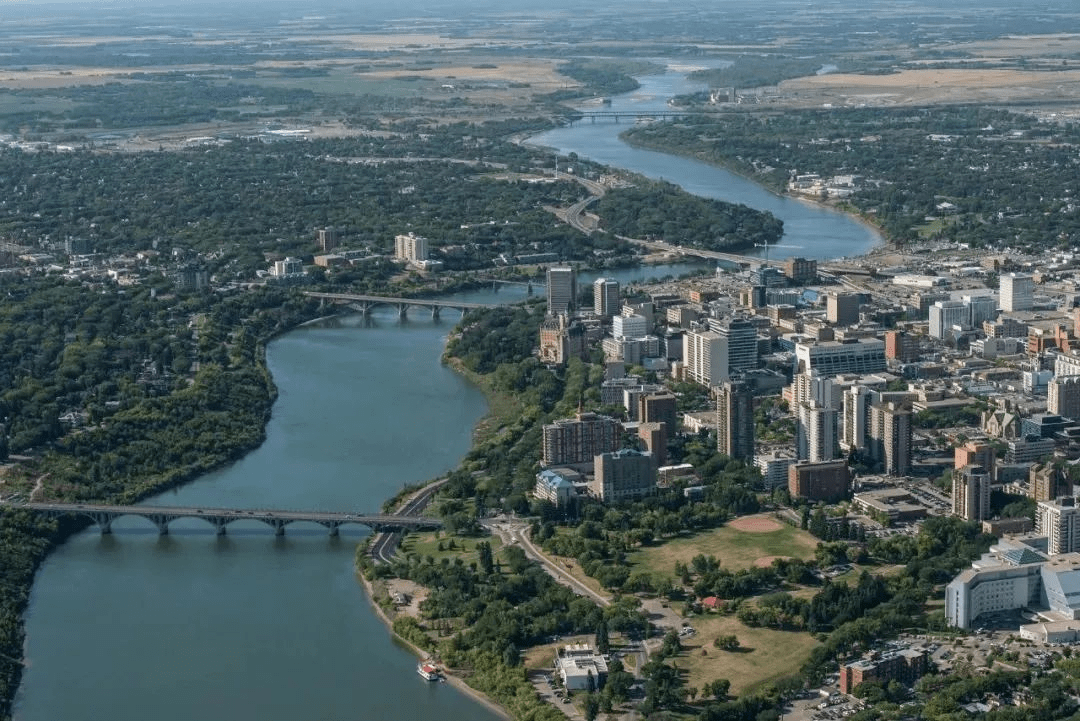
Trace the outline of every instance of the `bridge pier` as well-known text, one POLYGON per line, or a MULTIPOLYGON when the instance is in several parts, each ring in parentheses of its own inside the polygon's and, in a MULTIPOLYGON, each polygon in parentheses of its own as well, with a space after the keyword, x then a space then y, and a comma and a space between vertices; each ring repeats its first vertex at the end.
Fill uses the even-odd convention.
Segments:
POLYGON ((432 320, 439 320, 440 316, 440 306, 431 306, 431 314, 432 320))
POLYGON ((398 310, 398 315, 399 319, 403 320, 407 318, 407 305, 403 303, 397 304, 398 310))
POLYGON ((168 527, 169 523, 172 519, 172 517, 158 514, 144 516, 155 524, 158 529, 159 535, 168 535, 168 527))
POLYGON ((283 519, 265 519, 265 522, 273 528, 275 536, 285 536, 285 527, 286 523, 283 519))
POLYGON ((90 515, 93 521, 98 525, 101 535, 107 535, 112 533, 111 524, 115 517, 114 515, 105 513, 95 513, 90 515))
POLYGON ((216 534, 222 536, 226 535, 226 527, 229 519, 218 516, 206 517, 206 519, 214 525, 216 534))
POLYGON ((327 524, 329 530, 329 534, 331 537, 335 537, 339 536, 339 528, 340 524, 332 522, 327 524))

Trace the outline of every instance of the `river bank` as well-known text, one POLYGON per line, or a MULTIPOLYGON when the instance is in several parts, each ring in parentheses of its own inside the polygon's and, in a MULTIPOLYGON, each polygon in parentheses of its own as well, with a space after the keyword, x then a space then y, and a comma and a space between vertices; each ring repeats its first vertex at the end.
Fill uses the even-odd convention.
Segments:
POLYGON ((883 243, 865 250, 859 256, 842 256, 847 258, 868 256, 887 247, 892 241, 885 229, 863 214, 850 209, 848 203, 832 203, 818 200, 802 195, 793 194, 765 183, 747 173, 737 165, 701 156, 691 150, 669 147, 660 143, 649 143, 627 137, 627 130, 619 134, 619 139, 629 147, 647 151, 657 152, 687 159, 721 169, 757 186, 778 198, 800 202, 819 209, 842 214, 872 232, 882 237, 883 243))
MULTIPOLYGON (((362 585, 369 604, 394 640, 407 648, 420 660, 429 658, 431 654, 394 631, 392 620, 378 601, 374 584, 358 569, 356 576, 362 585)), ((469 686, 466 680, 460 676, 461 672, 446 668, 443 678, 458 691, 484 706, 499 717, 508 721, 513 721, 513 716, 503 707, 483 693, 469 686)))

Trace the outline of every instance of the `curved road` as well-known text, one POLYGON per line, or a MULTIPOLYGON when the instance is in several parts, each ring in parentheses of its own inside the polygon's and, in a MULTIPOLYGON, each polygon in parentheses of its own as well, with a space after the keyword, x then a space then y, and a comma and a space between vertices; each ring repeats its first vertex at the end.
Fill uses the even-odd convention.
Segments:
MULTIPOLYGON (((399 516, 419 516, 426 507, 437 490, 450 479, 444 478, 433 482, 423 487, 409 497, 399 506, 394 515, 399 516)), ((378 532, 373 538, 369 551, 375 563, 392 564, 402 537, 400 530, 394 532, 378 532)))

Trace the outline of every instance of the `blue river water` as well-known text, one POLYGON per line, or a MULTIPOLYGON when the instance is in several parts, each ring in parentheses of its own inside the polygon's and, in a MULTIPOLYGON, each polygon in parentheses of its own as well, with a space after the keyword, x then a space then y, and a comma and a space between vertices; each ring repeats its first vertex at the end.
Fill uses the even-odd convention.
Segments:
MULTIPOLYGON (((110 537, 92 530, 77 535, 48 558, 35 583, 27 616, 26 671, 14 714, 17 721, 119 721, 217 719, 252 721, 495 719, 491 710, 446 685, 426 684, 415 672, 415 659, 393 641, 368 604, 352 570, 355 545, 365 535, 357 530, 329 539, 321 527, 290 526, 284 538, 275 538, 264 526, 236 524, 221 538, 199 521, 177 522, 164 538, 145 520, 121 519, 110 537)), ((434 477, 455 466, 469 448, 471 429, 487 408, 481 393, 438 362, 453 318, 437 322, 418 312, 401 324, 389 309, 375 311, 371 324, 352 317, 294 330, 268 345, 267 360, 280 393, 263 445, 237 463, 152 500, 160 504, 372 511, 404 484, 434 477)), ((843 215, 772 195, 739 177, 701 163, 629 148, 617 141, 618 126, 597 123, 552 131, 535 142, 678 183, 690 191, 770 210, 786 221, 785 244, 802 245, 801 256, 822 257, 857 254, 879 241, 874 233, 843 215)), ((678 72, 646 79, 641 91, 614 100, 614 109, 662 105, 665 96, 685 90, 678 72)), ((689 270, 689 265, 604 272, 624 283, 689 270)), ((522 287, 466 293, 462 300, 504 303, 524 296, 522 287)))

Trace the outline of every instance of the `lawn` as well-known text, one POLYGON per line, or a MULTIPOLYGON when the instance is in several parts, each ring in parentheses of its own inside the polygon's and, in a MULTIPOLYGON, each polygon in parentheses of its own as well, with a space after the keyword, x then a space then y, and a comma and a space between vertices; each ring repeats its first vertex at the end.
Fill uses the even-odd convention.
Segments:
POLYGON ((414 532, 406 535, 401 546, 401 554, 417 553, 422 557, 430 555, 438 562, 443 558, 456 559, 460 557, 466 566, 478 559, 476 544, 481 541, 489 542, 496 557, 501 546, 501 542, 497 535, 479 539, 452 537, 442 533, 436 538, 436 532, 414 532), (452 540, 456 548, 452 549, 447 547, 452 540), (440 541, 443 545, 443 550, 439 550, 440 541))
POLYGON ((641 570, 673 576, 673 568, 676 561, 688 564, 694 556, 700 554, 716 556, 723 568, 738 570, 749 568, 759 559, 772 556, 786 556, 805 559, 812 558, 818 542, 810 533, 782 523, 776 530, 761 532, 741 531, 729 525, 708 531, 668 540, 659 545, 637 549, 629 555, 629 561, 641 570))
POLYGON ((705 683, 726 677, 731 683, 731 695, 737 695, 770 680, 797 673, 817 643, 809 633, 780 631, 745 626, 733 616, 695 617, 691 622, 698 632, 693 636, 682 639, 683 650, 676 659, 677 667, 684 672, 687 685, 700 689, 705 683), (718 636, 731 634, 738 638, 741 649, 736 651, 723 651, 714 647, 713 642, 718 636))

